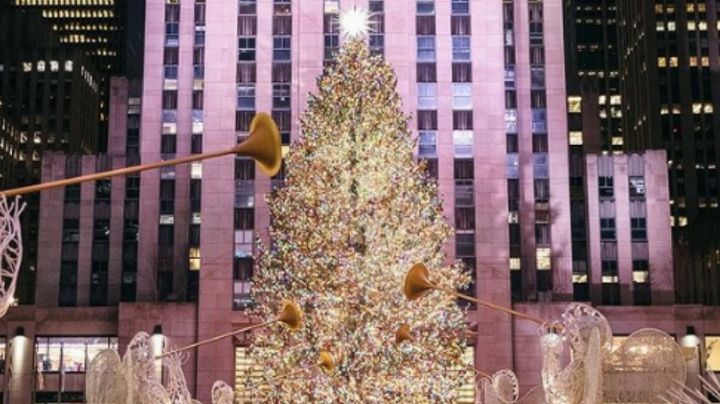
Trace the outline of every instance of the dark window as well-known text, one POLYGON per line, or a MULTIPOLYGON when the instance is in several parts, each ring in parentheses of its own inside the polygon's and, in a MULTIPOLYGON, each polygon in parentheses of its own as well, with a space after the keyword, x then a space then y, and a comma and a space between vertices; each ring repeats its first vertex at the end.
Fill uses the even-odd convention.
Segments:
POLYGON ((63 222, 63 242, 79 242, 79 219, 65 219, 63 222))
POLYGON ((475 227, 475 213, 473 207, 464 207, 460 208, 455 208, 455 219, 456 229, 461 230, 473 230, 475 227))
POLYGON ((170 135, 166 134, 161 136, 161 153, 166 154, 172 154, 176 153, 176 135, 170 135))
POLYGON ((613 197, 614 193, 613 187, 614 185, 613 177, 605 176, 599 176, 598 181, 599 193, 600 197, 613 197))
POLYGON ((202 135, 200 134, 193 134, 191 137, 191 153, 196 154, 202 153, 202 135))
POLYGON ((273 60, 277 62, 278 61, 290 61, 291 53, 291 36, 277 36, 273 38, 273 60))
POLYGON ((251 180, 255 178, 255 164, 254 160, 248 159, 235 159, 235 180, 251 180))
POLYGON ((605 241, 605 240, 612 241, 616 239, 616 226, 614 218, 600 218, 601 235, 601 239, 605 241))
POLYGON ((177 91, 173 90, 169 91, 163 91, 162 108, 165 109, 177 109, 177 91))
POLYGON ((473 111, 453 111, 453 130, 473 130, 473 111))
POLYGON ((474 159, 454 159, 454 179, 458 180, 469 179, 474 179, 474 159))
POLYGON ((437 82, 436 73, 436 63, 417 63, 417 82, 423 83, 424 82, 437 82))
POLYGON ((62 261, 60 269, 59 301, 59 306, 72 306, 76 305, 77 295, 77 261, 62 261))
POLYGON ((273 108, 282 109, 289 109, 291 100, 290 95, 290 84, 274 84, 273 87, 273 108))
POLYGON ((235 230, 249 230, 254 228, 254 210, 251 208, 236 208, 235 211, 235 221, 234 226, 235 230))
POLYGON ((162 246, 171 246, 174 242, 174 225, 160 225, 158 234, 159 234, 158 240, 158 244, 162 246))
POLYGON ((631 231, 632 241, 643 241, 647 240, 647 223, 645 218, 631 218, 631 231))

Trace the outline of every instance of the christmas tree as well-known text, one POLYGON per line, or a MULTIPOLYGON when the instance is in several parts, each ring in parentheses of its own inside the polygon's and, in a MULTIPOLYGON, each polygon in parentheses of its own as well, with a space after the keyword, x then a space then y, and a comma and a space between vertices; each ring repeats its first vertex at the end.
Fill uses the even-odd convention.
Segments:
POLYGON ((463 314, 452 297, 441 294, 409 303, 401 290, 406 272, 414 263, 424 263, 432 268, 433 281, 452 290, 465 286, 470 279, 460 266, 445 266, 443 247, 452 231, 444 219, 436 185, 427 175, 425 167, 413 160, 414 141, 408 129, 409 117, 403 114, 393 69, 380 57, 371 56, 365 43, 357 38, 347 40, 336 56, 336 64, 328 68, 318 82, 318 94, 310 96, 308 107, 301 121, 302 139, 286 154, 286 185, 269 198, 272 220, 270 228, 271 248, 259 248, 253 293, 258 304, 257 315, 263 319, 277 312, 283 298, 297 301, 305 314, 301 329, 292 334, 261 331, 256 334, 251 354, 264 375, 258 384, 248 382, 242 395, 256 402, 455 402, 459 386, 473 375, 465 369, 459 370, 457 364, 464 348, 466 326, 463 314), (401 324, 409 324, 415 342, 396 344, 395 332, 401 324), (326 367, 329 352, 335 366, 326 367), (317 366, 321 351, 325 365, 317 366))

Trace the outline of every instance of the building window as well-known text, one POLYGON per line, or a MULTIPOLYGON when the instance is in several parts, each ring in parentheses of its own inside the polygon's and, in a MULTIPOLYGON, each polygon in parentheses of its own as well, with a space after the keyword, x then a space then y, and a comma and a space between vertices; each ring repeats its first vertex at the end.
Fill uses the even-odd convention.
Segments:
POLYGON ((437 88, 435 83, 418 83, 418 109, 430 110, 437 109, 437 88))
POLYGON ((469 0, 452 0, 451 6, 451 10, 452 14, 456 15, 461 14, 468 14, 469 12, 469 0))
POLYGON ((255 15, 256 13, 256 0, 239 0, 239 7, 238 14, 241 15, 255 15))
POLYGON ((435 36, 417 36, 417 62, 435 62, 435 36))
POLYGON ((237 85, 237 110, 255 110, 255 84, 251 85, 237 85))
POLYGON ((453 62, 466 61, 470 61, 470 37, 464 35, 462 36, 452 36, 453 58, 453 62))
POLYGON ((86 368, 90 364, 97 354, 106 349, 118 349, 117 337, 46 337, 38 336, 35 342, 35 355, 37 362, 37 370, 40 372, 61 372, 65 373, 78 372, 85 372, 86 368))
POLYGON ((470 84, 460 84, 456 83, 452 85, 453 89, 453 110, 467 110, 472 109, 472 88, 470 84))
POLYGON ((551 270, 551 249, 543 247, 536 249, 536 266, 537 270, 551 270))
POLYGON ((461 157, 472 158, 473 135, 473 131, 453 131, 453 135, 454 155, 457 158, 463 158, 461 157))
POLYGON ((645 218, 631 218, 631 231, 632 241, 647 241, 647 224, 645 218))
POLYGON ((416 11, 418 15, 433 15, 435 11, 434 6, 434 0, 417 0, 416 7, 416 11))
POLYGON ((256 41, 255 37, 238 37, 238 61, 243 62, 250 62, 255 61, 256 57, 256 41))
POLYGON ((601 218, 600 220, 601 240, 606 241, 612 241, 616 240, 616 226, 614 218, 601 218))
POLYGON ((289 109, 291 100, 290 93, 291 92, 289 84, 273 84, 273 109, 289 109))
POLYGON ((251 282, 253 275, 253 258, 237 257, 234 259, 233 272, 233 309, 243 309, 249 307, 253 302, 251 294, 251 282))
POLYGON ((613 188, 614 184, 613 177, 605 176, 599 176, 598 181, 599 193, 600 197, 614 197, 614 192, 613 188))
POLYGON ((77 295, 77 261, 68 261, 62 260, 60 268, 59 303, 59 306, 72 306, 76 305, 77 295))
POLYGON ((645 188, 645 181, 644 177, 640 176, 629 176, 630 194, 630 198, 644 198, 646 189, 645 188))
POLYGON ((421 131, 419 134, 419 157, 436 157, 437 153, 436 146, 436 139, 437 133, 433 131, 421 131))
POLYGON ((291 36, 275 36, 273 39, 273 60, 277 62, 278 61, 290 61, 291 55, 291 36))

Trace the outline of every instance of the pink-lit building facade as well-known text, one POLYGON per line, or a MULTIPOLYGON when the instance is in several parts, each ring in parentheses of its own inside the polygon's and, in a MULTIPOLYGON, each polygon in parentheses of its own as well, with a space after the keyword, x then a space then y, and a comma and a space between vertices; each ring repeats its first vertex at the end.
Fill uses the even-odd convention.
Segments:
MULTIPOLYGON (((255 111, 272 112, 286 145, 300 136, 297 121, 318 78, 341 43, 336 22, 338 11, 355 5, 372 10, 374 31, 368 40, 373 52, 383 55, 397 72, 397 86, 418 141, 417 158, 427 160, 445 202, 445 214, 457 231, 446 247, 448 261, 461 260, 476 271, 472 293, 486 300, 556 320, 567 303, 586 290, 586 300, 600 306, 619 336, 644 327, 657 327, 679 337, 692 325, 699 335, 720 335, 720 309, 674 305, 665 154, 586 155, 583 169, 583 252, 576 247, 571 202, 568 110, 565 86, 562 1, 376 0, 213 0, 147 0, 143 84, 119 78, 111 80, 110 145, 107 155, 82 157, 51 154, 43 159, 43 181, 226 148, 243 139, 255 111)), ((101 347, 118 345, 122 351, 136 331, 161 332, 169 345, 183 345, 249 324, 245 309, 251 305, 253 237, 266 239, 269 220, 265 195, 282 183, 282 175, 266 178, 249 159, 227 157, 42 193, 36 305, 15 307, 0 324, 9 342, 22 330, 12 349, 16 379, 3 381, 5 402, 81 402, 85 363, 101 347)), ((488 310, 468 307, 468 320, 478 337, 472 342, 476 367, 485 371, 514 368, 525 388, 539 384, 540 361, 536 325, 488 310)), ((191 391, 203 402, 209 401, 212 382, 246 377, 250 365, 242 349, 250 340, 244 336, 201 347, 190 355, 184 366, 191 391)))

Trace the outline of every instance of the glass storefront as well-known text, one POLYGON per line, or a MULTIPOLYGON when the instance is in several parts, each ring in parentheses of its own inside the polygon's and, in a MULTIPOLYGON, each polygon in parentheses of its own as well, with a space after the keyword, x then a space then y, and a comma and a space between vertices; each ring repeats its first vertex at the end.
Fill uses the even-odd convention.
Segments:
POLYGON ((41 372, 85 372, 87 366, 92 360, 101 350, 109 348, 117 349, 117 337, 36 337, 36 360, 37 370, 41 372))

